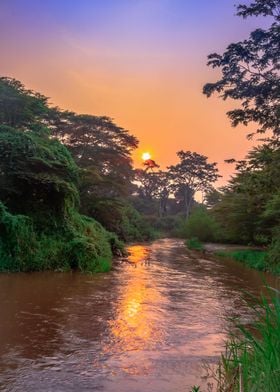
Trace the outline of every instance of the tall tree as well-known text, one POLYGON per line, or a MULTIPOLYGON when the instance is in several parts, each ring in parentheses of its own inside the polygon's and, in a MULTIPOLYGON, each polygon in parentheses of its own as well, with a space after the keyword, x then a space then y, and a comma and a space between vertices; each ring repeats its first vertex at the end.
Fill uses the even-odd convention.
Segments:
POLYGON ((77 186, 78 182, 78 168, 66 147, 62 145, 59 141, 52 139, 46 129, 41 129, 41 132, 25 131, 2 125, 0 125, 0 189, 1 201, 14 213, 33 215, 44 218, 53 217, 53 221, 63 218, 68 213, 70 208, 78 207, 79 202, 79 198, 77 186))
POLYGON ((47 103, 47 98, 44 96, 31 90, 26 89, 22 83, 14 79, 6 77, 0 77, 0 124, 18 128, 26 128, 37 123, 41 123, 43 118, 46 116, 49 111, 47 103))
POLYGON ((250 242, 269 243, 273 235, 274 228, 280 225, 278 211, 280 182, 279 178, 280 166, 280 149, 273 143, 268 143, 261 146, 257 147, 250 151, 246 159, 236 165, 237 171, 237 175, 231 179, 229 185, 225 188, 220 202, 215 205, 213 209, 215 215, 223 226, 228 238, 234 241, 247 243, 250 242))
MULTIPOLYGON (((203 92, 209 97, 216 92, 225 100, 229 98, 236 100, 241 101, 241 107, 227 112, 233 126, 240 124, 246 125, 251 122, 258 123, 257 133, 264 133, 270 130, 277 139, 280 134, 280 26, 280 0, 256 0, 247 5, 242 4, 237 7, 237 15, 246 18, 250 16, 269 16, 272 20, 271 26, 267 29, 263 29, 259 28, 252 32, 248 38, 242 41, 230 44, 225 52, 222 54, 213 53, 208 56, 208 65, 214 68, 219 68, 222 72, 222 78, 214 83, 207 83, 204 87, 203 92)), ((254 134, 249 134, 249 138, 254 134)))
POLYGON ((138 195, 143 199, 146 199, 147 202, 155 202, 158 206, 158 213, 160 217, 166 214, 167 210, 167 204, 171 189, 170 188, 169 173, 163 171, 153 172, 149 172, 145 170, 137 169, 135 172, 135 179, 138 185, 137 190, 138 195))
POLYGON ((127 196, 131 190, 131 182, 133 175, 131 155, 132 150, 136 148, 138 143, 137 139, 126 130, 116 125, 110 118, 91 115, 79 115, 75 113, 61 110, 50 106, 46 97, 31 90, 26 89, 22 83, 14 79, 1 77, 0 82, 0 123, 25 131, 32 130, 40 132, 42 126, 48 128, 52 136, 61 141, 69 150, 80 168, 80 182, 81 204, 83 212, 90 213, 91 205, 97 200, 106 198, 111 199, 127 196))
POLYGON ((63 142, 71 152, 78 166, 84 170, 82 178, 81 195, 82 206, 85 207, 88 203, 90 199, 102 199, 107 198, 111 199, 126 196, 131 192, 131 183, 133 176, 131 153, 138 145, 137 139, 122 128, 118 126, 108 117, 101 117, 90 115, 80 115, 70 112, 64 112, 57 110, 52 112, 52 117, 50 121, 53 135, 63 142))
POLYGON ((211 188, 211 184, 215 182, 219 177, 218 170, 215 163, 208 163, 208 158, 207 157, 191 151, 179 151, 177 154, 180 160, 179 164, 168 167, 172 184, 171 186, 175 195, 179 193, 182 197, 184 208, 184 212, 187 219, 189 216, 195 193, 199 191, 204 192, 211 188))

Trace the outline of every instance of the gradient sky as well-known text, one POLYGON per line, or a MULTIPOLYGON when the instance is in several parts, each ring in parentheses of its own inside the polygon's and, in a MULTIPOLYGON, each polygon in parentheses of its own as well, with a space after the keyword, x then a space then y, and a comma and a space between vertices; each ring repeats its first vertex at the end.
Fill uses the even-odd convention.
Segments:
POLYGON ((232 129, 225 113, 234 104, 214 98, 207 99, 201 92, 204 83, 215 80, 218 74, 206 67, 207 55, 212 52, 222 52, 229 43, 245 38, 251 30, 265 23, 262 19, 251 18, 245 21, 235 16, 234 4, 239 0, 0 0, 0 74, 21 80, 25 85, 50 97, 53 104, 75 112, 111 116, 117 124, 127 129, 139 138, 140 146, 134 155, 135 164, 139 165, 142 152, 149 149, 162 168, 176 162, 176 151, 181 149, 195 151, 208 156, 210 160, 218 162, 224 182, 232 171, 232 166, 224 164, 223 160, 231 157, 243 158, 250 145, 245 136, 249 130, 242 127, 232 129))

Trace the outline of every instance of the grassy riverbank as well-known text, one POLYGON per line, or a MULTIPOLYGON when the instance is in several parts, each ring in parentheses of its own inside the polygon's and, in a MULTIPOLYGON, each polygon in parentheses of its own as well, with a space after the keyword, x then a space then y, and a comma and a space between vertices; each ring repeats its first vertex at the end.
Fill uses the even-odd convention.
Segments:
MULTIPOLYGON (((239 250, 236 246, 234 250, 231 245, 224 245, 224 249, 217 249, 205 245, 196 238, 191 238, 186 241, 186 246, 191 250, 202 251, 206 251, 215 255, 222 258, 234 260, 242 263, 248 267, 258 270, 258 271, 269 272, 276 275, 280 274, 280 265, 272 260, 271 261, 270 252, 264 250, 251 248, 245 249, 240 248, 239 250)), ((219 248, 223 248, 223 246, 219 244, 219 248)))
MULTIPOLYGON (((248 304, 253 314, 255 321, 248 326, 236 323, 235 328, 238 331, 232 335, 226 345, 225 352, 221 357, 217 368, 210 375, 217 385, 215 392, 279 392, 280 380, 280 305, 279 292, 275 293, 272 288, 268 299, 263 296, 260 301, 254 300, 248 304)), ((192 392, 197 391, 204 392, 200 387, 193 387, 192 392)))
POLYGON ((233 260, 241 262, 247 266, 256 269, 260 271, 266 271, 268 267, 266 260, 267 260, 267 252, 258 250, 248 249, 241 250, 243 249, 239 250, 231 251, 219 251, 215 252, 214 251, 215 255, 227 258, 233 259, 233 260))

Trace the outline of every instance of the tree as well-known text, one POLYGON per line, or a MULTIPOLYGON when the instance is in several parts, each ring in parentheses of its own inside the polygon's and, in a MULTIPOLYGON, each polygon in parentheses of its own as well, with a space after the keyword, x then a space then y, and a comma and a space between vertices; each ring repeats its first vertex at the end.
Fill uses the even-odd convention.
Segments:
POLYGON ((249 243, 247 242, 269 243, 274 235, 275 228, 280 226, 278 209, 279 203, 279 196, 280 182, 279 178, 280 166, 280 149, 273 143, 267 143, 262 146, 257 147, 248 153, 247 159, 237 163, 237 175, 231 179, 229 185, 225 188, 221 198, 221 201, 214 206, 213 212, 219 221, 223 226, 228 238, 232 241, 249 243))
POLYGON ((155 202, 158 206, 158 213, 160 217, 166 214, 167 210, 167 204, 170 193, 170 185, 169 176, 168 172, 161 171, 155 172, 149 172, 145 170, 137 169, 135 172, 135 179, 138 184, 137 192, 140 198, 146 199, 147 202, 155 202))
POLYGON ((192 204, 195 193, 199 191, 205 192, 210 188, 212 183, 216 181, 219 177, 218 170, 215 163, 207 163, 207 157, 194 152, 186 151, 179 151, 177 154, 180 160, 179 164, 168 167, 171 180, 171 187, 176 197, 179 193, 182 197, 186 219, 189 217, 192 204))
MULTIPOLYGON (((241 101, 241 107, 227 112, 233 126, 240 124, 248 125, 251 121, 258 124, 257 133, 264 133, 271 130, 276 139, 280 134, 280 55, 280 0, 256 0, 247 5, 239 5, 237 8, 237 15, 246 18, 250 16, 270 16, 273 20, 271 26, 266 30, 260 28, 252 32, 247 40, 230 44, 227 49, 222 55, 215 53, 208 55, 208 65, 212 67, 221 69, 222 73, 221 79, 214 83, 207 83, 204 87, 203 92, 209 97, 216 92, 225 100, 229 98, 236 100, 241 101)), ((250 138, 253 134, 248 135, 250 138)))
POLYGON ((79 205, 78 182, 79 170, 68 150, 58 140, 52 139, 46 129, 37 130, 17 129, 0 124, 0 188, 1 192, 0 211, 0 271, 6 270, 25 271, 49 269, 67 269, 71 268, 94 272, 108 268, 112 254, 110 249, 119 246, 115 237, 107 232, 100 224, 92 219, 80 215, 77 209, 79 205))
POLYGON ((222 198, 222 192, 212 187, 206 192, 205 199, 205 203, 206 207, 210 209, 212 208, 220 202, 222 198))
POLYGON ((38 123, 42 123, 42 119, 46 116, 49 110, 47 104, 47 98, 42 95, 31 90, 26 89, 22 83, 14 79, 5 77, 0 77, 0 124, 18 128, 25 128, 38 123))
POLYGON ((78 168, 67 149, 58 141, 50 138, 48 131, 41 128, 41 132, 25 131, 6 126, 0 125, 0 178, 1 200, 14 213, 18 213, 48 218, 52 217, 51 221, 63 218, 67 213, 67 209, 78 206, 79 197, 77 188, 78 182, 78 168))
POLYGON ((119 199, 127 197, 132 192, 132 184, 133 174, 131 154, 132 150, 136 148, 138 143, 137 139, 122 128, 118 126, 108 117, 101 117, 90 115, 78 115, 74 113, 55 110, 52 114, 50 121, 53 135, 64 143, 70 151, 77 164, 82 170, 80 187, 81 203, 81 211, 86 214, 91 216, 97 208, 97 204, 101 202, 103 207, 105 199, 111 206, 115 199, 115 206, 118 208, 119 199))
POLYGON ((33 131, 32 137, 40 136, 42 128, 48 129, 48 133, 67 147, 79 168, 79 181, 78 185, 80 197, 80 209, 84 214, 92 216, 98 210, 98 206, 103 209, 107 200, 109 209, 113 204, 117 211, 119 203, 123 204, 126 197, 132 193, 132 185, 133 173, 131 155, 132 150, 136 148, 138 143, 137 139, 127 131, 115 124, 110 118, 91 115, 79 115, 75 113, 61 110, 50 106, 46 97, 26 88, 18 80, 7 78, 0 78, 0 122, 5 125, 11 126, 22 132, 33 131))

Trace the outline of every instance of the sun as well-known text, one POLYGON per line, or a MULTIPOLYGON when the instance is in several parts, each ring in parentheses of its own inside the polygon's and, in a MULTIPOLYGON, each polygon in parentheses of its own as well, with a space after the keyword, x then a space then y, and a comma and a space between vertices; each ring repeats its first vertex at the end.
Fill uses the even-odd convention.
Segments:
POLYGON ((142 155, 142 159, 145 161, 151 159, 151 154, 148 152, 144 152, 142 155))

